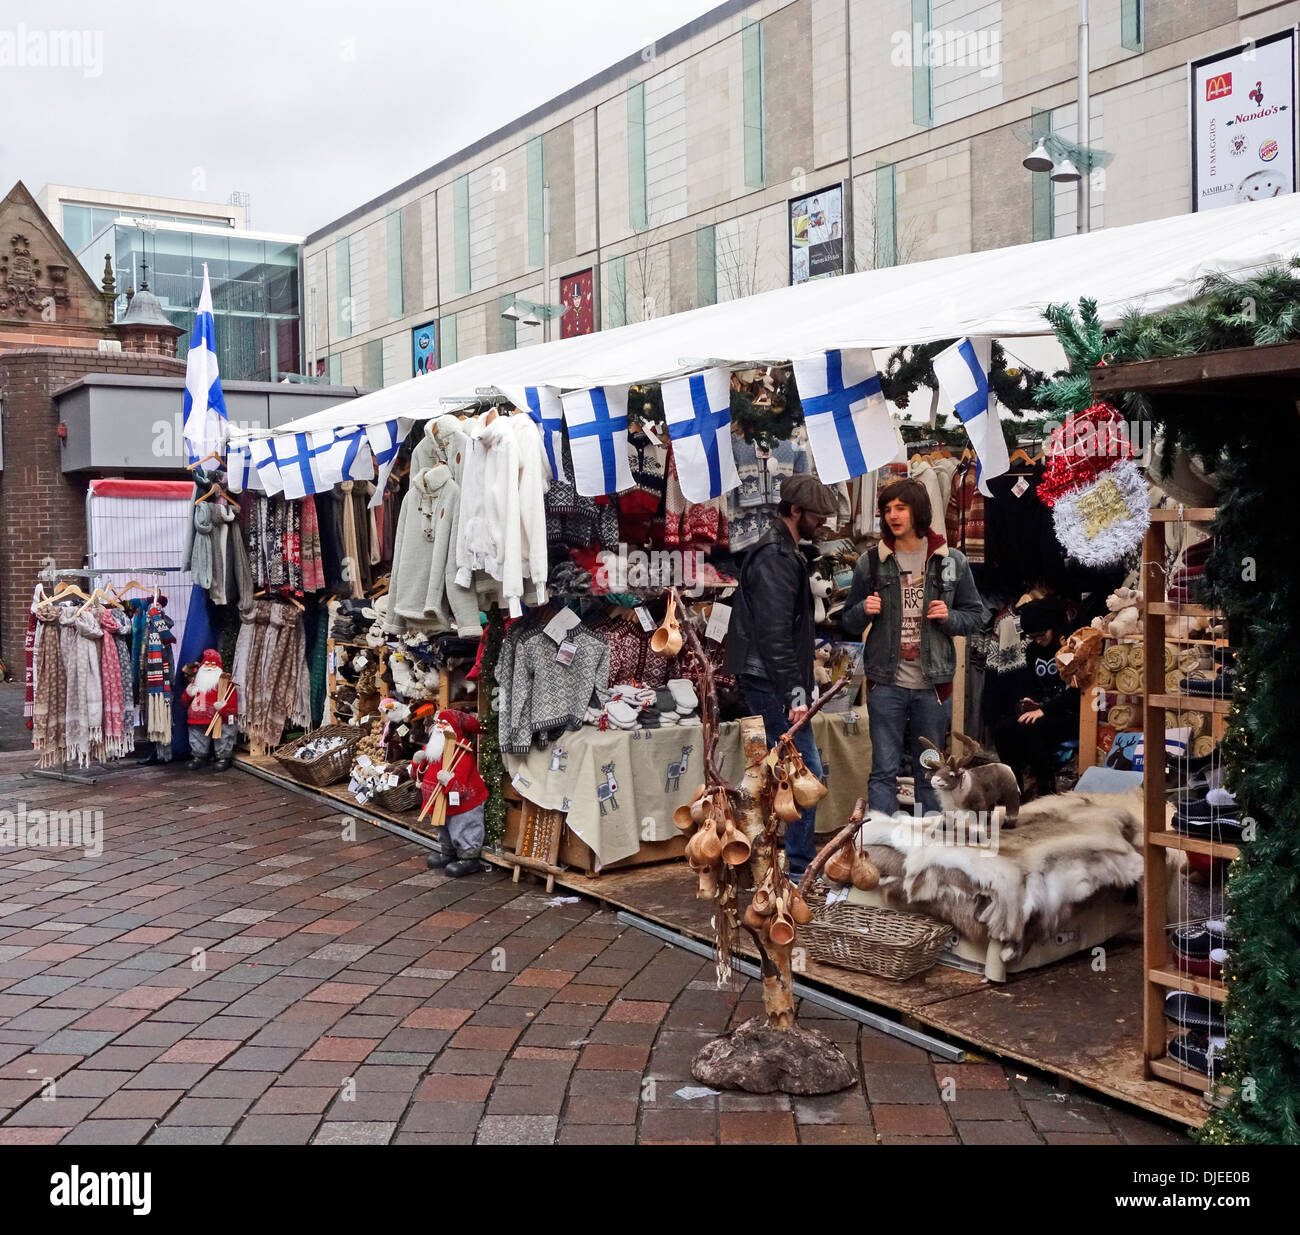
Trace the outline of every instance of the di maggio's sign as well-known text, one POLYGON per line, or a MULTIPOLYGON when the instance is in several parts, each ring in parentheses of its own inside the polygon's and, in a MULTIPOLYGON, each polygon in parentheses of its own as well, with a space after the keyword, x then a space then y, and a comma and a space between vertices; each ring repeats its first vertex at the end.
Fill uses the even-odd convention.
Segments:
POLYGON ((1189 64, 1192 126, 1193 209, 1198 211, 1290 193, 1295 190, 1296 126, 1295 35, 1294 28, 1189 64))

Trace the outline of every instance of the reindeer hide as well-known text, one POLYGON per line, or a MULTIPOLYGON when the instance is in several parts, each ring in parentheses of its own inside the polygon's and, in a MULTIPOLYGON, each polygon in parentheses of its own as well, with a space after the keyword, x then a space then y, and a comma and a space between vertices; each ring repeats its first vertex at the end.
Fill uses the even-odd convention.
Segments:
POLYGON ((1035 940, 1055 933, 1077 908, 1099 894, 1110 894, 1138 885, 1143 873, 1141 789, 1121 795, 1062 794, 1037 799, 1021 808, 1019 826, 982 843, 978 837, 957 844, 935 821, 874 813, 861 831, 859 841, 881 872, 881 890, 898 904, 947 920, 966 937, 981 944, 991 937, 1003 942, 1003 960, 1016 960, 1035 940))

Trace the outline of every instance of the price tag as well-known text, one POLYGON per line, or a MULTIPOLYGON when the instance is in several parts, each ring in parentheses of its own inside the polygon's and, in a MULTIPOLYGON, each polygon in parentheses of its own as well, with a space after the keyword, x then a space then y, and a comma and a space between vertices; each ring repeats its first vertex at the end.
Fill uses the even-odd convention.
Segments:
POLYGON ((403 724, 398 728, 397 732, 399 736, 404 737, 408 735, 410 731, 408 725, 403 724))
POLYGON ((577 645, 572 641, 565 639, 560 645, 558 649, 556 658, 559 663, 566 666, 571 664, 576 654, 577 649, 577 645))
POLYGON ((1011 492, 1018 498, 1022 496, 1030 487, 1026 478, 1021 476, 1012 487, 1011 492))
POLYGON ((454 807, 460 805, 460 795, 458 791, 448 791, 448 801, 449 805, 454 807))
POLYGON ((564 640, 568 631, 580 624, 580 619, 573 611, 567 608, 562 608, 548 623, 543 632, 557 644, 564 640))
POLYGON ((716 643, 721 643, 726 636, 732 611, 730 606, 716 602, 712 606, 705 633, 706 638, 716 643))
POLYGON ((651 632, 657 629, 656 623, 646 607, 643 605, 635 608, 634 613, 638 619, 643 630, 647 632, 651 632))

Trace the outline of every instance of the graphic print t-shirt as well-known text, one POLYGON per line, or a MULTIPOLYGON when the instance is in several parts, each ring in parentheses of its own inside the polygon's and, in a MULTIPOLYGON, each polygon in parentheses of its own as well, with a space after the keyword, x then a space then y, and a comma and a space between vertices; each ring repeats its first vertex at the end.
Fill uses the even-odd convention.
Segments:
POLYGON ((924 610, 923 605, 926 551, 922 548, 912 552, 896 552, 902 591, 902 623, 900 661, 894 685, 910 689, 924 689, 927 685, 921 669, 920 656, 921 623, 924 610))

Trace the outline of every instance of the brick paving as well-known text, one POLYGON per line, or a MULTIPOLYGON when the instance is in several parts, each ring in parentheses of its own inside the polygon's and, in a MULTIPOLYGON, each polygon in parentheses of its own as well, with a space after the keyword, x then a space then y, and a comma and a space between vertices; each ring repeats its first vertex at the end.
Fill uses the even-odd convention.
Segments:
POLYGON ((496 873, 455 881, 425 871, 425 850, 359 821, 346 837, 341 812, 240 772, 193 777, 177 769, 119 770, 90 788, 31 777, 31 754, 0 754, 0 809, 104 811, 103 854, 86 858, 80 849, 0 848, 0 1144, 155 1144, 1153 1144, 1186 1142, 1183 1131, 990 1061, 944 1064, 915 1047, 809 1005, 799 1015, 839 1041, 861 1072, 861 1086, 823 1098, 691 1093, 690 1058, 704 1042, 759 1010, 756 983, 716 990, 712 963, 620 925, 594 901, 563 903, 496 873))

